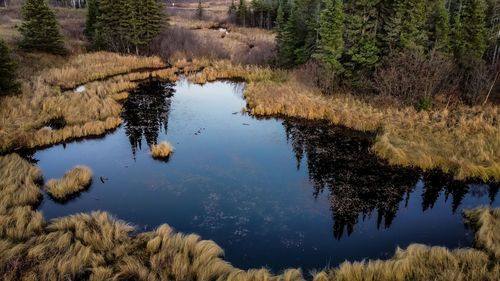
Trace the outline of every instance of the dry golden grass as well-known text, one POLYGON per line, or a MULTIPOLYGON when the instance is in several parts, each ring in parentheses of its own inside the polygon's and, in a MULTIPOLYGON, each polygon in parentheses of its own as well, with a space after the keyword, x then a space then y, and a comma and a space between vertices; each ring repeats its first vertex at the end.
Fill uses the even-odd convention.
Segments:
POLYGON ((51 179, 46 183, 47 191, 51 196, 59 200, 64 200, 69 196, 79 192, 89 186, 91 182, 92 178, 92 173, 90 169, 84 166, 76 166, 70 170, 60 179, 51 179))
POLYGON ((151 145, 151 147, 150 148, 152 157, 157 158, 167 158, 170 156, 174 149, 171 144, 165 141, 163 141, 156 145, 151 145))
POLYGON ((100 135, 122 123, 119 117, 122 106, 117 100, 127 98, 122 95, 116 97, 115 94, 126 92, 136 87, 138 81, 153 77, 158 77, 164 79, 176 79, 178 70, 174 68, 168 69, 157 69, 166 66, 161 60, 155 57, 149 57, 123 56, 111 53, 101 52, 70 57, 68 61, 62 64, 40 72, 23 81, 23 95, 13 97, 5 97, 0 99, 0 151, 6 151, 26 147, 30 148, 58 143, 68 139, 94 135, 100 135), (62 119, 66 122, 62 129, 51 129, 45 125, 54 119, 62 119), (82 84, 86 87, 83 92, 61 91, 61 88, 71 88, 82 84), (101 81, 94 80, 107 78, 101 81))
POLYGON ((475 237, 475 244, 479 247, 485 250, 497 259, 500 259, 500 209, 491 209, 488 207, 481 207, 471 210, 465 211, 465 214, 469 222, 474 226, 476 230, 475 237))

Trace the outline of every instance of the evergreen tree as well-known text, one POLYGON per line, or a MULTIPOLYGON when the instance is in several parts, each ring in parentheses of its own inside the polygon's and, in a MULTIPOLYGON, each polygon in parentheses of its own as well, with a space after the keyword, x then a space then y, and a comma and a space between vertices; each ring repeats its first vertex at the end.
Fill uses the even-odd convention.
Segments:
POLYGON ((451 50, 450 39, 450 15, 446 7, 446 0, 435 0, 435 5, 431 6, 433 13, 430 20, 430 34, 429 38, 430 44, 430 48, 433 48, 440 52, 444 54, 448 54, 451 50))
POLYGON ((102 42, 104 46, 111 50, 123 52, 134 52, 139 55, 141 49, 160 33, 162 27, 167 19, 161 11, 161 5, 155 0, 108 0, 99 2, 99 6, 97 20, 94 31, 94 45, 100 45, 97 43, 102 42))
POLYGON ((234 15, 236 14, 237 8, 235 4, 234 0, 232 0, 232 2, 228 10, 228 14, 229 16, 234 15))
POLYGON ((348 0, 344 2, 345 24, 344 42, 345 44, 344 59, 345 77, 355 80, 359 80, 370 73, 373 67, 379 60, 379 56, 380 52, 377 43, 378 8, 379 0, 348 0))
POLYGON ((59 24, 56 18, 55 12, 50 8, 44 0, 27 0, 22 8, 23 22, 20 31, 23 36, 23 38, 20 44, 23 49, 30 51, 41 51, 56 54, 64 54, 65 52, 63 38, 59 30, 59 24))
POLYGON ((408 48, 423 51, 427 40, 425 28, 424 28, 426 20, 426 8, 427 0, 404 0, 401 6, 403 13, 402 13, 400 41, 400 45, 402 49, 408 48))
POLYGON ((276 34, 276 41, 278 48, 278 53, 281 45, 282 45, 283 31, 285 22, 284 17, 283 0, 278 0, 277 16, 276 17, 275 26, 274 30, 276 34))
POLYGON ((320 59, 321 63, 325 69, 332 73, 339 74, 343 71, 342 65, 339 61, 342 55, 344 44, 343 38, 344 18, 342 0, 325 0, 325 6, 321 13, 319 23, 319 37, 317 49, 318 49, 316 57, 320 59))
POLYGON ((204 12, 203 6, 202 5, 201 0, 199 0, 198 3, 198 4, 195 14, 196 14, 196 18, 200 20, 202 20, 204 12))
POLYGON ((472 63, 479 61, 482 57, 486 48, 486 39, 485 12, 486 6, 484 0, 463 0, 462 7, 459 14, 457 16, 455 23, 453 35, 453 44, 455 56, 457 57, 462 64, 468 64, 468 62, 472 61, 472 63))
POLYGON ((285 67, 290 67, 294 66, 296 62, 296 58, 295 51, 299 43, 299 38, 298 33, 296 28, 298 21, 298 15, 297 17, 298 9, 296 2, 297 1, 293 1, 289 17, 282 30, 281 44, 280 45, 278 60, 279 65, 285 67))
POLYGON ((240 0, 236 13, 237 15, 237 20, 240 25, 245 26, 247 25, 248 11, 248 9, 246 5, 246 1, 244 0, 240 0))
POLYGON ((318 37, 318 31, 320 4, 319 0, 297 0, 298 4, 299 10, 298 9, 299 20, 297 24, 296 29, 299 33, 299 41, 298 47, 295 51, 295 65, 299 65, 303 64, 309 60, 315 50, 318 37))
POLYGON ((20 84, 15 81, 15 73, 17 65, 12 59, 10 55, 10 50, 8 46, 4 41, 0 39, 0 96, 3 96, 11 94, 16 94, 20 93, 20 84))
POLYGON ((84 33, 87 38, 89 41, 93 41, 95 37, 95 33, 97 25, 97 23, 99 15, 99 0, 87 0, 87 9, 85 26, 84 33))

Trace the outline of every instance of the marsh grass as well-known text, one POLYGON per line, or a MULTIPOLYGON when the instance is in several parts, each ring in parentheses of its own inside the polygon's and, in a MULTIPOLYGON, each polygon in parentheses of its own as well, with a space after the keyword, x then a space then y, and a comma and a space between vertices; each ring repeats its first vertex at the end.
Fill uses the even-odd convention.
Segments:
POLYGON ((491 209, 488 207, 481 207, 466 211, 465 210, 465 215, 468 220, 468 222, 472 224, 476 231, 475 236, 475 245, 483 249, 484 249, 498 260, 500 259, 500 209, 491 209))
POLYGON ((167 66, 158 57, 147 57, 125 56, 111 53, 100 52, 69 57, 68 61, 57 66, 52 66, 23 80, 23 92, 22 96, 0 98, 0 151, 9 151, 21 148, 31 148, 58 143, 70 139, 88 136, 99 136, 121 124, 120 113, 123 107, 118 101, 127 98, 122 92, 127 92, 137 87, 139 81, 151 78, 159 78, 169 80, 177 79, 177 68, 163 68, 167 66), (58 118, 65 119, 66 126, 58 129, 51 129, 45 126, 51 121, 58 118), (60 89, 74 88, 79 85, 84 85, 85 89, 82 93, 71 90, 64 91, 60 89))
POLYGON ((89 187, 91 183, 92 179, 92 173, 90 169, 84 166, 76 166, 70 170, 60 179, 51 179, 48 181, 46 183, 47 192, 54 198, 61 201, 66 200, 70 196, 75 194, 89 187))
POLYGON ((168 159, 171 155, 174 149, 172 145, 165 141, 163 141, 156 145, 152 144, 150 148, 152 157, 154 158, 163 159, 168 159))

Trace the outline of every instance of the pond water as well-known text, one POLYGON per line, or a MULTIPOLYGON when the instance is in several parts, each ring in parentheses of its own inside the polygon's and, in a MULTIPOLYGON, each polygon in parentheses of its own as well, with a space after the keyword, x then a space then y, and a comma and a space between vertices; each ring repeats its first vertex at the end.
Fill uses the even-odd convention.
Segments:
POLYGON ((471 184, 452 181, 450 177, 437 173, 422 174, 413 170, 388 166, 369 152, 373 135, 321 123, 292 119, 256 118, 242 112, 245 103, 242 93, 245 84, 219 81, 199 86, 183 80, 176 83, 153 82, 141 85, 124 104, 123 125, 103 138, 87 139, 38 151, 32 156, 42 170, 45 179, 58 178, 75 165, 86 165, 93 170, 93 182, 89 189, 65 204, 57 203, 45 194, 40 209, 46 219, 95 210, 106 210, 116 217, 136 225, 139 232, 152 230, 162 223, 169 223, 176 231, 199 234, 204 239, 215 240, 225 251, 225 259, 238 267, 246 269, 265 266, 277 273, 288 267, 300 267, 306 272, 311 269, 337 265, 345 260, 360 260, 364 258, 389 258, 398 246, 406 247, 413 242, 454 248, 471 246, 473 233, 463 225, 462 209, 485 205, 500 206, 497 197, 499 185, 471 184), (149 144, 167 140, 176 148, 168 162, 154 160, 149 154, 149 144))

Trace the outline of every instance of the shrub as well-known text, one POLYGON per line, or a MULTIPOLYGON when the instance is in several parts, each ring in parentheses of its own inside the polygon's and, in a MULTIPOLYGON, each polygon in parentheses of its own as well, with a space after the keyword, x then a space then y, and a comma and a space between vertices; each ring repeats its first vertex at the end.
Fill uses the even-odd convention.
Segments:
POLYGON ((374 73, 373 87, 379 94, 393 96, 401 98, 406 103, 410 103, 414 104, 425 97, 429 98, 439 93, 449 93, 453 92, 452 86, 457 77, 453 62, 437 53, 433 51, 425 56, 416 51, 407 50, 402 52, 393 52, 388 55, 381 64, 377 66, 374 73))

